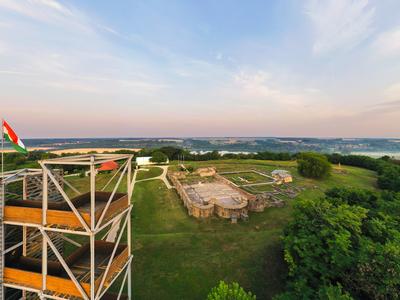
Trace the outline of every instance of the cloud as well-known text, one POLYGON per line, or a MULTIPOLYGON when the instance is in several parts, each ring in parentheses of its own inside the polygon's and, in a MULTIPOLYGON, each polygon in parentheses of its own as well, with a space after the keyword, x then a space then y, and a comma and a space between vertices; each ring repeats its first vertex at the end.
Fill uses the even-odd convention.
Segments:
POLYGON ((368 0, 361 0, 357 1, 351 0, 328 0, 324 1, 312 0, 307 3, 305 9, 305 13, 310 19, 314 28, 315 34, 315 40, 313 46, 313 52, 316 54, 323 54, 338 50, 349 50, 356 46, 368 37, 373 31, 372 25, 375 14, 375 8, 368 5, 368 0))
POLYGON ((237 85, 241 87, 244 91, 250 95, 257 97, 276 97, 280 95, 280 91, 271 87, 270 83, 271 75, 264 71, 249 72, 241 71, 238 73, 233 75, 234 80, 237 85))
POLYGON ((300 122, 314 120, 318 120, 335 116, 349 115, 346 107, 339 108, 326 97, 321 89, 313 88, 305 89, 286 80, 280 80, 275 76, 273 72, 268 72, 264 70, 242 70, 232 75, 233 80, 233 84, 227 88, 230 94, 225 94, 224 97, 238 99, 247 110, 252 112, 254 116, 259 115, 264 118, 266 111, 270 112, 268 119, 278 121, 283 119, 289 122, 300 122))
POLYGON ((27 1, 22 0, 20 1, 6 0, 2 0, 0 3, 0 7, 23 15, 40 21, 48 21, 54 18, 59 18, 62 16, 71 16, 72 12, 67 8, 61 4, 55 1, 51 0, 31 0, 27 1))
POLYGON ((2 37, 0 44, 0 62, 2 66, 0 73, 2 91, 8 88, 7 83, 26 87, 46 89, 56 94, 58 90, 109 95, 126 93, 127 97, 133 95, 148 95, 159 92, 168 86, 153 75, 155 71, 134 56, 127 58, 120 54, 118 50, 107 38, 107 32, 119 37, 119 33, 106 24, 101 24, 98 20, 71 6, 66 6, 54 0, 24 0, 18 1, 2 0, 0 4, 0 17, 5 17, 5 21, 0 24, 0 33, 2 37), (9 23, 8 19, 12 20, 13 32, 8 29, 9 23), (14 18, 9 11, 19 14, 19 18, 14 18), (16 82, 15 75, 25 75, 16 82), (40 30, 40 36, 36 33, 40 30))
POLYGON ((384 32, 380 34, 374 42, 373 44, 373 48, 375 49, 378 54, 385 56, 391 56, 400 55, 400 27, 384 32))
POLYGON ((393 100, 400 100, 400 82, 399 82, 391 85, 385 89, 384 94, 386 97, 387 98, 393 100))

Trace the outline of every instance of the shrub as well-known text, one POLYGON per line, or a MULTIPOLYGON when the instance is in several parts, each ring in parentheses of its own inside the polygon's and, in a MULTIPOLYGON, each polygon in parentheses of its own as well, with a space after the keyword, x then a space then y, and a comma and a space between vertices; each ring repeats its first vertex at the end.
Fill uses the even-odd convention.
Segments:
POLYGON ((220 281, 219 285, 218 286, 213 288, 207 297, 207 300, 255 300, 257 297, 250 292, 246 292, 242 287, 240 287, 238 283, 234 282, 230 284, 225 283, 224 281, 220 281))
POLYGON ((330 173, 331 169, 331 165, 325 156, 320 154, 314 153, 301 153, 298 158, 298 169, 299 173, 305 177, 311 178, 315 178, 317 179, 327 177, 330 173))
POLYGON ((158 163, 162 163, 166 162, 168 158, 165 154, 160 151, 156 151, 152 153, 152 156, 150 160, 152 162, 158 163))
POLYGON ((289 268, 289 277, 287 283, 287 291, 275 298, 276 300, 315 299, 347 300, 352 298, 359 299, 400 299, 400 220, 399 216, 400 206, 400 194, 387 192, 380 194, 364 190, 337 188, 326 192, 326 197, 318 199, 300 199, 294 204, 293 219, 288 224, 284 231, 284 256, 289 268))

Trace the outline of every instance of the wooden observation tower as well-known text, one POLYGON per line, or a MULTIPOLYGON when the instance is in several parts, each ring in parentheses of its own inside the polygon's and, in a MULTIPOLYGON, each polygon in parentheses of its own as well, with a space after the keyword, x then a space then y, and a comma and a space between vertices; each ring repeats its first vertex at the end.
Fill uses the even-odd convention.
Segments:
POLYGON ((4 173, 1 179, 3 188, 1 203, 1 249, 2 258, 0 267, 1 277, 1 299, 83 299, 87 300, 108 299, 131 299, 131 216, 132 206, 130 201, 133 190, 136 172, 132 175, 132 155, 120 154, 88 154, 39 161, 41 169, 27 169, 4 173), (87 169, 88 191, 83 192, 64 179, 62 171, 66 166, 70 168, 76 166, 87 169), (101 177, 109 180, 100 187, 96 168, 107 162, 117 162, 119 167, 111 178, 101 177), (21 180, 23 192, 21 196, 6 191, 9 184, 21 180), (126 180, 126 193, 119 192, 124 182, 126 180), (123 291, 127 291, 127 295, 123 295, 123 291))

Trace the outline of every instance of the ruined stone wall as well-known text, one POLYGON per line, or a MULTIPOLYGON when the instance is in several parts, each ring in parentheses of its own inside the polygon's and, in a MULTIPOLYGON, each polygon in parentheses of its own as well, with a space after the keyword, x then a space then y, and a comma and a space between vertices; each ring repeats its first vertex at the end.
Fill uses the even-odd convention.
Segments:
POLYGON ((179 180, 173 173, 169 172, 167 174, 168 178, 173 184, 175 187, 178 194, 182 200, 184 205, 187 209, 188 210, 188 214, 197 218, 207 218, 213 215, 214 211, 214 206, 213 204, 203 205, 200 206, 199 204, 192 202, 190 198, 187 194, 183 186, 179 180))
POLYGON ((254 195, 245 191, 226 178, 218 174, 214 175, 217 179, 222 181, 228 184, 233 188, 240 193, 246 198, 248 202, 248 206, 247 207, 248 211, 261 212, 265 210, 263 209, 267 206, 262 202, 258 201, 256 195, 254 195))
POLYGON ((230 219, 231 218, 234 216, 238 219, 240 219, 242 214, 248 215, 247 203, 248 202, 245 202, 243 207, 234 208, 226 207, 221 206, 217 204, 215 204, 214 208, 215 212, 219 217, 224 218, 230 219))
POLYGON ((175 187, 178 194, 182 200, 184 205, 188 209, 188 214, 197 218, 207 218, 215 214, 222 218, 226 218, 228 219, 234 217, 240 219, 242 215, 247 215, 249 210, 252 211, 263 211, 266 206, 257 201, 256 195, 251 194, 243 190, 222 176, 217 174, 214 175, 215 178, 227 184, 237 191, 242 195, 242 202, 231 206, 223 206, 213 200, 207 205, 201 205, 191 201, 179 179, 180 177, 179 173, 169 172, 166 174, 175 187))

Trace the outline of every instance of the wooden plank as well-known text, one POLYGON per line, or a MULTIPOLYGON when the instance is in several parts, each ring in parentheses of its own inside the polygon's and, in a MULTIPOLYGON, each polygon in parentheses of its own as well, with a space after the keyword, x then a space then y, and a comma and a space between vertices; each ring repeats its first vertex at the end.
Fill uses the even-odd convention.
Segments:
MULTIPOLYGON (((23 222, 21 223, 28 222, 32 224, 41 224, 42 220, 42 208, 33 208, 14 206, 10 206, 6 205, 4 209, 4 220, 6 221, 23 222)), ((48 210, 47 215, 47 223, 51 224, 82 228, 82 225, 79 220, 73 212, 69 211, 52 210, 48 210)), ((81 216, 87 224, 90 224, 90 215, 87 213, 82 213, 81 211, 81 216)))
MULTIPOLYGON (((77 297, 82 298, 82 296, 80 292, 75 285, 72 280, 48 275, 47 278, 47 289, 52 291, 57 292, 64 294, 72 295, 77 297)), ((80 283, 82 287, 85 291, 87 295, 90 295, 90 284, 81 282, 80 283)))
MULTIPOLYGON (((119 272, 122 268, 128 259, 129 254, 128 252, 128 248, 126 245, 126 247, 119 255, 115 257, 111 265, 104 284, 104 287, 107 287, 109 283, 115 275, 115 273, 119 272)), ((104 277, 104 272, 96 279, 95 284, 95 285, 96 292, 101 282, 103 275, 104 277)))
POLYGON ((31 272, 17 269, 13 268, 5 267, 4 270, 4 281, 8 283, 12 283, 16 284, 30 287, 36 289, 41 289, 42 287, 42 275, 39 273, 31 272))
MULTIPOLYGON (((126 195, 115 201, 111 202, 110 206, 108 208, 105 216, 102 223, 111 217, 118 212, 123 210, 127 208, 129 205, 128 196, 126 195)), ((96 212, 96 222, 98 221, 104 209, 103 207, 103 209, 96 212)), ((100 227, 102 225, 101 223, 100 227)))
MULTIPOLYGON (((41 289, 42 285, 42 277, 41 273, 31 272, 13 268, 6 267, 4 270, 4 282, 25 286, 36 289, 41 289)), ((74 296, 82 298, 79 291, 76 287, 72 280, 54 276, 47 275, 47 289, 51 291, 74 296)), ((90 285, 87 283, 81 283, 81 284, 86 293, 90 294, 90 285)))
MULTIPOLYGON (((47 223, 50 224, 54 224, 67 226, 72 227, 77 227, 82 228, 82 224, 74 213, 70 211, 51 210, 47 210, 47 223)), ((81 215, 86 224, 90 224, 90 214, 80 212, 81 215)))
POLYGON ((4 208, 4 220, 7 221, 21 222, 25 222, 33 224, 41 224, 42 220, 42 209, 38 208, 29 208, 25 207, 13 206, 6 205, 4 208))

